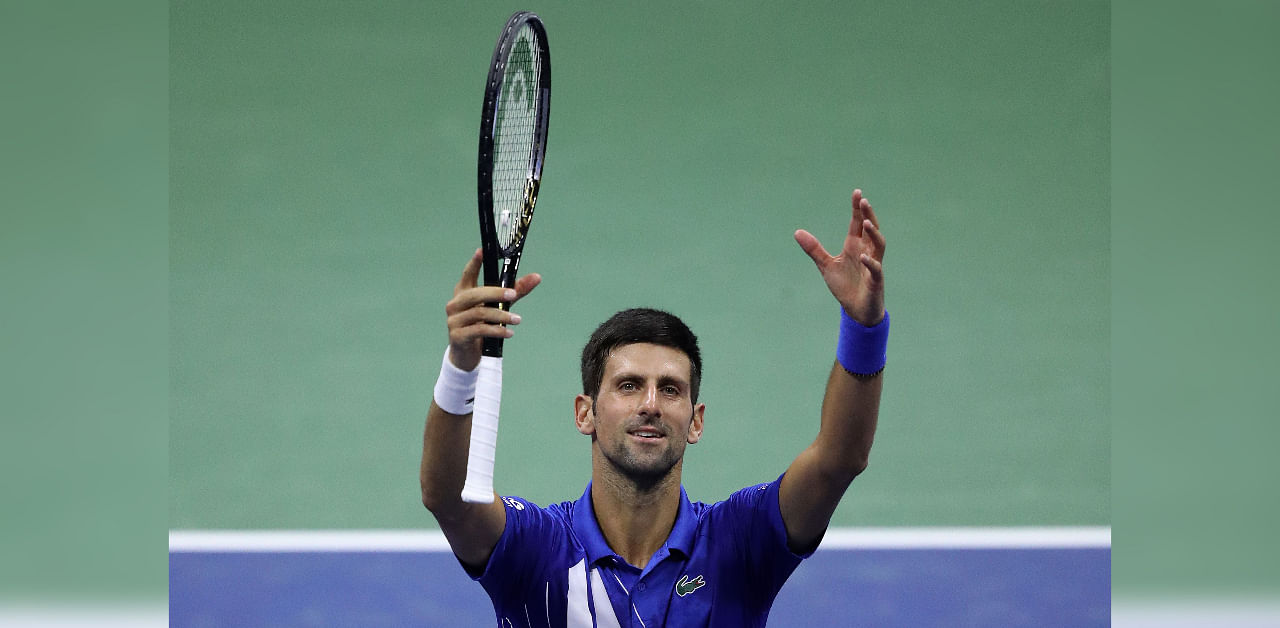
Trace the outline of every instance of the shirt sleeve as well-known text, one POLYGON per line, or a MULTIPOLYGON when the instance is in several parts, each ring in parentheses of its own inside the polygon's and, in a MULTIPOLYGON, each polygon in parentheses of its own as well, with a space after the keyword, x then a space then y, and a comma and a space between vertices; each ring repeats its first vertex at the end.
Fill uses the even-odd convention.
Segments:
POLYGON ((779 500, 779 488, 783 475, 772 482, 756 485, 739 490, 722 503, 729 511, 725 513, 735 520, 734 527, 738 529, 743 543, 741 553, 746 563, 745 567, 753 576, 752 581, 757 588, 756 594, 771 601, 791 574, 802 560, 812 555, 812 550, 799 554, 792 552, 788 545, 786 528, 782 517, 779 500))
POLYGON ((543 580, 542 574, 547 564, 564 551, 569 541, 564 521, 555 512, 518 497, 502 497, 506 513, 506 521, 504 530, 483 570, 469 573, 473 580, 478 581, 495 602, 521 598, 530 582, 543 580))

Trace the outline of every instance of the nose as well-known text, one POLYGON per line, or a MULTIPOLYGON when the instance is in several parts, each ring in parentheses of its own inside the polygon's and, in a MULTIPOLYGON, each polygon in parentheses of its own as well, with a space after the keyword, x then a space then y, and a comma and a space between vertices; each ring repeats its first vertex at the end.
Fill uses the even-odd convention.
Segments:
POLYGON ((639 414, 643 416, 657 417, 660 416, 660 411, 657 397, 658 397, 656 385, 650 385, 646 390, 640 401, 639 414))

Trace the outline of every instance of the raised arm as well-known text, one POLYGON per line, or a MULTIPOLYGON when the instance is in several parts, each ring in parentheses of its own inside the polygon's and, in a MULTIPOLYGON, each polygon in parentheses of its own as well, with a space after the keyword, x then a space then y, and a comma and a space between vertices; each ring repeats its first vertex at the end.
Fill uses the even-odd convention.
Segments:
MULTIPOLYGON (((460 495, 465 480, 472 418, 470 413, 452 414, 441 408, 433 397, 424 432, 420 477, 423 504, 435 517, 458 559, 469 568, 476 570, 483 568, 502 534, 505 524, 505 512, 502 502, 497 499, 488 504, 473 504, 462 502, 460 495)), ((519 323, 519 316, 486 306, 486 302, 514 302, 531 292, 542 279, 535 273, 518 279, 514 291, 497 287, 476 287, 481 264, 481 253, 478 249, 465 266, 452 298, 445 307, 448 318, 449 344, 448 359, 452 366, 464 372, 473 372, 480 362, 482 339, 486 337, 510 337, 513 331, 501 324, 514 325, 519 323)))
MULTIPOLYGON (((780 487, 780 507, 792 551, 810 551, 822 537, 841 498, 851 481, 866 468, 876 426, 882 383, 881 373, 853 375, 836 360, 833 365, 827 383, 821 413, 821 423, 818 436, 790 465, 780 487)), ((885 316, 882 262, 886 243, 872 208, 860 190, 854 190, 852 200, 852 216, 842 248, 834 256, 827 252, 813 235, 802 229, 795 233, 796 241, 815 263, 828 288, 854 325, 869 328, 881 324, 885 316)))

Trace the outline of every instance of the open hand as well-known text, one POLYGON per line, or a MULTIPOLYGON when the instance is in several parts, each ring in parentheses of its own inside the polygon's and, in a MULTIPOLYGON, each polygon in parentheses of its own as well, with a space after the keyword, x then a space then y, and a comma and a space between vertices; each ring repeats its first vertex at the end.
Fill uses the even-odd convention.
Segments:
POLYGON ((872 326, 880 322, 884 317, 883 262, 885 239, 879 230, 878 220, 868 200, 863 198, 861 189, 855 189, 852 198, 852 216, 843 246, 836 256, 831 255, 812 234, 802 229, 796 231, 794 235, 796 241, 815 263, 830 291, 851 318, 865 326, 872 326))

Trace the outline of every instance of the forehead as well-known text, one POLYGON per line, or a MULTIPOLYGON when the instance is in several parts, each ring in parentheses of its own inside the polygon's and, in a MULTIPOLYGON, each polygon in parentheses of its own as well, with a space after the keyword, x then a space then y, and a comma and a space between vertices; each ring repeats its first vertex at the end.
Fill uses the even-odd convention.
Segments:
POLYGON ((667 346, 648 343, 634 343, 615 347, 610 352, 605 363, 604 378, 608 379, 622 373, 637 375, 675 377, 687 382, 691 378, 692 364, 688 356, 681 350, 667 346))

